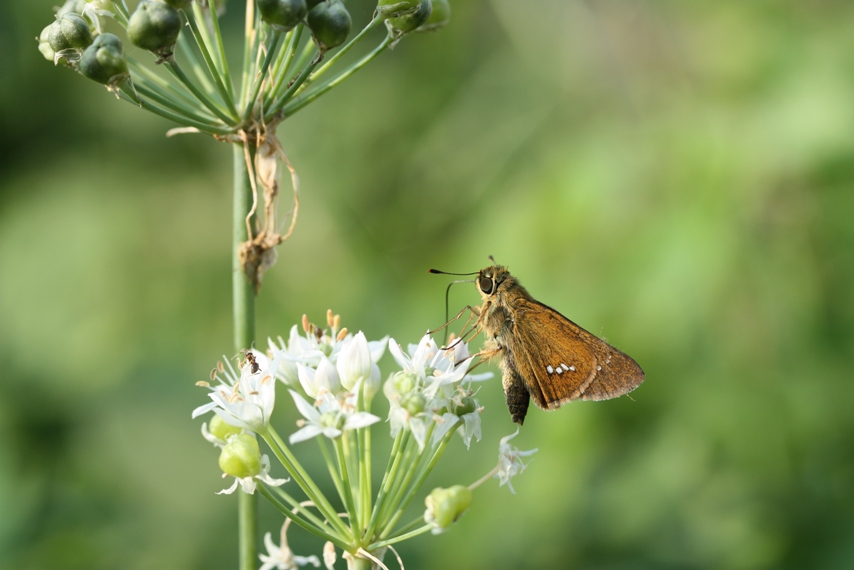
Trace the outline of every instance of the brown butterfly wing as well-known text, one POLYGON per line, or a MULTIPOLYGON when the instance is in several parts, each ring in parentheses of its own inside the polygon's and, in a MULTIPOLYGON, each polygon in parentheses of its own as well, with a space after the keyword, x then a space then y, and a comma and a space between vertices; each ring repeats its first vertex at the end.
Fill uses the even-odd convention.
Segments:
POLYGON ((513 304, 513 350, 518 371, 526 383, 533 399, 542 409, 556 409, 566 402, 578 399, 589 400, 602 400, 618 397, 636 388, 644 380, 644 373, 633 359, 577 325, 553 309, 534 300, 519 298, 513 304))

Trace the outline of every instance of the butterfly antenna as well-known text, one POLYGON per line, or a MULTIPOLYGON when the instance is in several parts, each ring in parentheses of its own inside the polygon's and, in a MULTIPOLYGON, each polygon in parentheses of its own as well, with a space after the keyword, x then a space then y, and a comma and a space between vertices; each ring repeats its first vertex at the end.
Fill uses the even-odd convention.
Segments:
MULTIPOLYGON (((447 345, 448 333, 447 325, 451 323, 449 316, 449 294, 451 286, 455 284, 473 282, 473 280, 458 280, 450 282, 446 290, 446 307, 445 324, 443 328, 445 329, 442 345, 447 345)), ((458 276, 466 276, 478 274, 480 272, 458 273, 447 272, 431 268, 428 273, 458 276)))
POLYGON ((497 265, 497 263, 492 255, 489 255, 488 258, 493 264, 493 265, 497 265))

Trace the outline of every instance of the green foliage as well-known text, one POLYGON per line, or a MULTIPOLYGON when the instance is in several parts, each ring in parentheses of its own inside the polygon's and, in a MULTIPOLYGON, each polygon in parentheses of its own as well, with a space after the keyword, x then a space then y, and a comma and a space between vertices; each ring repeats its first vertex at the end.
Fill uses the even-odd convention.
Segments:
MULTIPOLYGON (((288 121, 284 146, 302 181, 300 221, 264 282, 259 308, 259 336, 280 334, 304 312, 319 320, 329 306, 366 332, 416 340, 426 328, 443 324, 445 280, 425 270, 476 271, 494 254, 540 299, 636 358, 648 375, 631 400, 573 404, 551 414, 532 409, 516 443, 540 449, 511 496, 494 481, 485 484, 467 513, 444 534, 405 543, 406 568, 845 568, 854 564, 849 530, 854 522, 851 371, 854 364, 854 72, 854 7, 849 3, 712 2, 584 3, 548 0, 535 12, 516 0, 453 2, 454 17, 443 31, 402 45, 329 100, 288 121)), ((42 58, 33 39, 45 23, 42 2, 8 2, 1 8, 8 65, 0 67, 3 173, 0 189, 0 462, 0 567, 21 570, 49 568, 233 568, 233 504, 212 495, 224 485, 214 471, 217 450, 200 440, 190 419, 207 366, 230 348, 229 169, 224 147, 192 135, 164 138, 171 124, 144 115, 42 58), (154 456, 172 466, 169 479, 149 466, 154 456)), ((460 479, 473 481, 492 467, 453 445, 445 461, 459 466, 460 479)), ((451 313, 478 300, 473 286, 452 288, 451 313)), ((484 436, 509 433, 509 417, 487 413, 484 436)), ((489 412, 504 406, 497 380, 480 390, 489 412)), ((320 546, 291 533, 293 550, 319 552, 320 546)), ((354 17, 373 8, 353 1, 354 17)), ((293 431, 295 416, 278 428, 293 431)))

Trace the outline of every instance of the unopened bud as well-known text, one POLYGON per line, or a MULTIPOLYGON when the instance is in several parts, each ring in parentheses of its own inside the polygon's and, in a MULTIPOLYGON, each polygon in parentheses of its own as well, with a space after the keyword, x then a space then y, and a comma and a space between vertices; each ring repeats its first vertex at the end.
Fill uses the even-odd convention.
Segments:
POLYGON ((417 377, 413 374, 401 371, 394 375, 392 382, 396 390, 400 395, 404 395, 408 394, 414 390, 417 384, 417 377))
POLYGON ((208 431, 215 437, 220 440, 225 441, 231 436, 240 434, 242 432, 241 428, 233 426, 224 421, 219 415, 214 414, 209 424, 208 431))
POLYGON ((263 20, 275 28, 281 31, 288 31, 293 28, 302 21, 305 17, 308 11, 306 0, 256 0, 259 11, 263 20))
POLYGON ((400 398, 400 404, 409 414, 416 415, 424 411, 426 404, 426 397, 419 392, 413 392, 400 398))
POLYGON ((105 85, 116 85, 128 77, 128 68, 124 55, 121 40, 113 34, 103 33, 95 38, 94 42, 83 52, 79 64, 80 71, 88 78, 105 85))
POLYGON ((321 51, 326 51, 344 43, 349 35, 352 25, 352 21, 349 13, 342 3, 335 1, 322 1, 312 8, 308 15, 307 22, 313 36, 321 51))
POLYGON ((148 0, 144 0, 139 5, 128 21, 127 33, 131 42, 136 46, 158 54, 166 54, 171 53, 182 27, 181 17, 173 7, 167 4, 148 0))
POLYGON ((455 415, 460 416, 472 413, 476 411, 478 407, 477 403, 475 399, 471 397, 463 397, 460 404, 455 408, 455 415))
POLYGON ((241 479, 258 475, 261 471, 261 458, 260 449, 255 437, 249 434, 240 434, 230 440, 222 449, 218 464, 224 473, 241 479))
POLYGON ((461 516, 470 506, 472 499, 472 492, 466 487, 459 484, 449 488, 435 488, 425 500, 426 510, 424 516, 425 522, 433 527, 433 534, 438 533, 447 528, 461 516))

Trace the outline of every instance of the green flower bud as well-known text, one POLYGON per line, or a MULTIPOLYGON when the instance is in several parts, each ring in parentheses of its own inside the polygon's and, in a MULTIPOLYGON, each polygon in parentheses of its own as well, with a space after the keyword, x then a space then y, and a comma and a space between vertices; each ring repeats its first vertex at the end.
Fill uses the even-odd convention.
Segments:
POLYGON ((425 500, 426 510, 424 516, 424 521, 434 527, 433 532, 437 533, 447 528, 461 516, 470 506, 472 499, 472 493, 466 486, 456 485, 447 489, 435 488, 425 500))
POLYGON ((50 61, 54 61, 55 53, 49 42, 49 35, 53 24, 50 24, 43 29, 38 38, 39 43, 38 48, 45 58, 50 61))
POLYGON ((93 38, 91 31, 88 24, 84 18, 77 13, 67 12, 60 17, 52 24, 48 35, 48 39, 50 46, 56 53, 65 50, 82 50, 92 44, 93 38))
POLYGON ((96 38, 92 44, 84 52, 80 60, 79 67, 83 75, 99 83, 107 85, 121 83, 128 75, 128 68, 123 52, 121 40, 115 35, 108 33, 103 33, 96 38))
POLYGON ((392 18, 388 20, 394 29, 403 34, 411 32, 427 22, 432 12, 432 4, 431 0, 423 0, 415 10, 404 15, 392 18))
POLYGON ((417 377, 412 374, 401 371, 394 375, 392 382, 397 392, 401 395, 407 395, 415 389, 417 382, 417 377))
POLYGON ((227 440, 230 435, 237 435, 242 432, 241 428, 233 426, 227 423, 218 415, 214 414, 209 424, 208 429, 212 436, 224 441, 227 440))
POLYGON ((82 14, 87 0, 67 0, 57 11, 57 17, 61 16, 67 13, 72 12, 78 14, 82 14))
POLYGON ((182 27, 181 19, 178 13, 172 6, 159 2, 144 0, 139 5, 128 21, 127 33, 131 42, 138 47, 163 55, 171 53, 182 27))
POLYGON ((275 28, 281 31, 287 31, 293 28, 304 19, 308 11, 306 0, 257 0, 257 5, 263 20, 275 28))
POLYGON ((425 23, 416 29, 417 32, 424 32, 435 31, 445 26, 449 23, 451 12, 450 6, 448 0, 431 0, 432 4, 432 13, 425 23))
POLYGON ((259 446, 255 437, 249 434, 241 434, 231 439, 223 448, 218 463, 223 472, 230 476, 241 478, 252 477, 261 473, 261 455, 259 446))
POLYGON ((415 415, 424 411, 426 404, 426 397, 419 392, 413 392, 401 398, 400 403, 401 407, 407 410, 411 415, 415 415))
POLYGON ((378 10, 383 11, 394 5, 400 5, 399 8, 387 14, 388 16, 401 14, 406 12, 410 12, 418 8, 422 0, 379 0, 377 6, 378 10))
POLYGON ((178 9, 183 9, 189 6, 192 0, 159 0, 162 2, 169 5, 177 10, 178 9))
POLYGON ((460 405, 456 407, 455 412, 456 416, 461 416, 467 414, 475 412, 477 409, 477 403, 474 398, 470 397, 463 397, 460 405))
POLYGON ((349 13, 341 2, 328 2, 324 1, 317 4, 308 14, 307 22, 314 38, 321 50, 325 51, 340 45, 347 39, 351 29, 352 21, 349 13))

